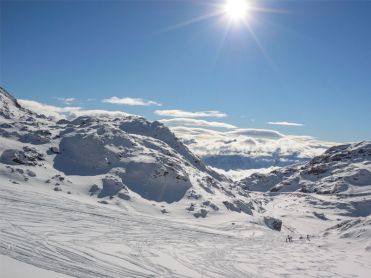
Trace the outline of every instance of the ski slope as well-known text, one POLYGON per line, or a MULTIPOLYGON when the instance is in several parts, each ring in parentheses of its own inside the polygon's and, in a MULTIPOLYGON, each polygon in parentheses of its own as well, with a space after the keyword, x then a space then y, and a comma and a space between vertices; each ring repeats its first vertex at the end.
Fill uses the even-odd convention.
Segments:
MULTIPOLYGON (((36 267, 74 277, 278 277, 366 277, 371 268, 371 244, 365 249, 365 242, 349 239, 311 235, 311 240, 299 240, 299 233, 293 233, 294 243, 285 243, 285 233, 280 233, 255 224, 242 215, 234 214, 233 221, 225 217, 204 220, 175 219, 169 216, 144 215, 138 212, 120 210, 112 206, 84 202, 18 185, 14 186, 0 186, 0 253, 8 257, 36 267)), ((64 277, 57 274, 53 275, 51 271, 49 277, 64 277)))

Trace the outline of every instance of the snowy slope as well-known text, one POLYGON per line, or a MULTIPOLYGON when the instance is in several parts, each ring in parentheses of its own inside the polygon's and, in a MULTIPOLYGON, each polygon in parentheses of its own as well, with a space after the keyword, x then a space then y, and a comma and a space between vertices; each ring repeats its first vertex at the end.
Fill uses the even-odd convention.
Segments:
MULTIPOLYGON (((282 219, 284 223, 293 233, 320 234, 323 240, 330 238, 344 239, 349 244, 360 244, 360 247, 370 253, 371 249, 371 141, 365 141, 358 143, 336 146, 329 149, 323 154, 314 158, 307 163, 281 168, 264 174, 256 173, 238 182, 239 186, 245 189, 256 202, 261 201, 264 208, 272 216, 282 219)), ((341 239, 338 244, 342 243, 341 239)))
MULTIPOLYGON (((370 236, 359 239, 350 237, 342 238, 332 236, 333 230, 328 231, 329 235, 324 236, 317 230, 336 225, 337 220, 324 221, 315 217, 309 218, 294 210, 293 216, 287 215, 284 219, 287 223, 284 228, 284 234, 274 231, 252 222, 240 214, 230 214, 224 218, 197 219, 193 220, 171 217, 171 215, 146 215, 95 203, 87 203, 54 194, 50 191, 42 192, 26 186, 1 186, 0 191, 0 211, 2 212, 0 226, 0 253, 17 260, 44 269, 76 277, 232 277, 368 277, 371 268, 370 255, 370 236), (293 243, 285 243, 285 237, 290 232, 294 239, 293 243), (303 232, 310 234, 310 240, 302 239, 303 232)), ((274 205, 277 215, 282 211, 276 206, 283 203, 268 203, 274 205)), ((292 206, 297 198, 287 198, 292 206)), ((25 276, 12 276, 20 278, 25 276)))

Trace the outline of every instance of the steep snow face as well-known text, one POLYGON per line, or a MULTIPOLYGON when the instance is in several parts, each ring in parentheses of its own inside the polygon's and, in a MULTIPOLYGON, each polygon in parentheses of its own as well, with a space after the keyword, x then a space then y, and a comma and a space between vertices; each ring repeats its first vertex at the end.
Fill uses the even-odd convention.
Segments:
POLYGON ((258 191, 269 191, 274 192, 278 191, 289 192, 293 191, 312 192, 325 194, 336 193, 351 194, 365 192, 371 192, 371 141, 365 141, 359 143, 336 146, 329 149, 322 155, 316 157, 307 163, 279 169, 273 171, 267 174, 254 174, 240 181, 240 185, 249 190, 258 191))

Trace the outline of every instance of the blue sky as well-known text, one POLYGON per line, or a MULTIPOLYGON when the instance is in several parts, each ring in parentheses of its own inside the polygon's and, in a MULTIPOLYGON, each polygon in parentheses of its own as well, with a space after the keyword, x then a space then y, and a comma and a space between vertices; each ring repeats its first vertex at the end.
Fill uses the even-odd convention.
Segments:
POLYGON ((279 12, 248 11, 248 25, 260 42, 260 46, 243 23, 231 23, 224 14, 178 28, 180 24, 219 10, 218 6, 225 0, 207 1, 1 1, 1 28, 1 85, 18 98, 32 100, 57 106, 80 106, 86 109, 120 110, 141 115, 151 120, 172 118, 154 114, 154 110, 178 110, 196 112, 213 110, 228 115, 224 117, 191 116, 197 120, 227 123, 240 128, 274 129, 286 134, 309 135, 325 140, 339 141, 357 141, 371 138, 371 1, 250 1, 260 9, 279 10, 279 12), (154 103, 148 106, 120 105, 101 101, 115 96, 121 98, 137 98, 163 104, 159 107, 154 103), (303 126, 272 125, 268 122, 282 122, 299 123, 303 126), (75 98, 67 104, 57 98, 75 98))

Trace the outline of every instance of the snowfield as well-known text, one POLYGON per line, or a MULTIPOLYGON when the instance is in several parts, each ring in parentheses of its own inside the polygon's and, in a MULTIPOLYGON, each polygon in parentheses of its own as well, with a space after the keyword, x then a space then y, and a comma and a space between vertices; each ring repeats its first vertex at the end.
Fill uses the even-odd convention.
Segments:
POLYGON ((0 278, 42 277, 368 277, 371 270, 371 141, 334 147, 306 162, 284 167, 276 167, 255 173, 237 182, 205 164, 194 154, 163 124, 132 115, 99 115, 57 120, 32 112, 20 106, 16 100, 0 87, 0 278), (293 242, 287 242, 287 236, 292 236, 293 242))
MULTIPOLYGON (((315 234, 318 230, 316 222, 323 221, 304 217, 287 219, 287 223, 297 223, 297 228, 289 226, 284 229, 293 229, 294 242, 290 243, 285 242, 285 233, 273 231, 258 224, 254 224, 246 217, 227 216, 207 221, 202 220, 176 219, 170 216, 145 215, 117 209, 98 204, 91 204, 49 193, 35 191, 24 186, 1 186, 0 196, 1 218, 0 253, 25 263, 74 277, 278 277, 367 277, 371 268, 371 252, 370 231, 360 239, 315 234), (310 241, 299 238, 301 232, 311 232, 310 241)), ((283 203, 275 201, 272 206, 278 207, 283 203)))

